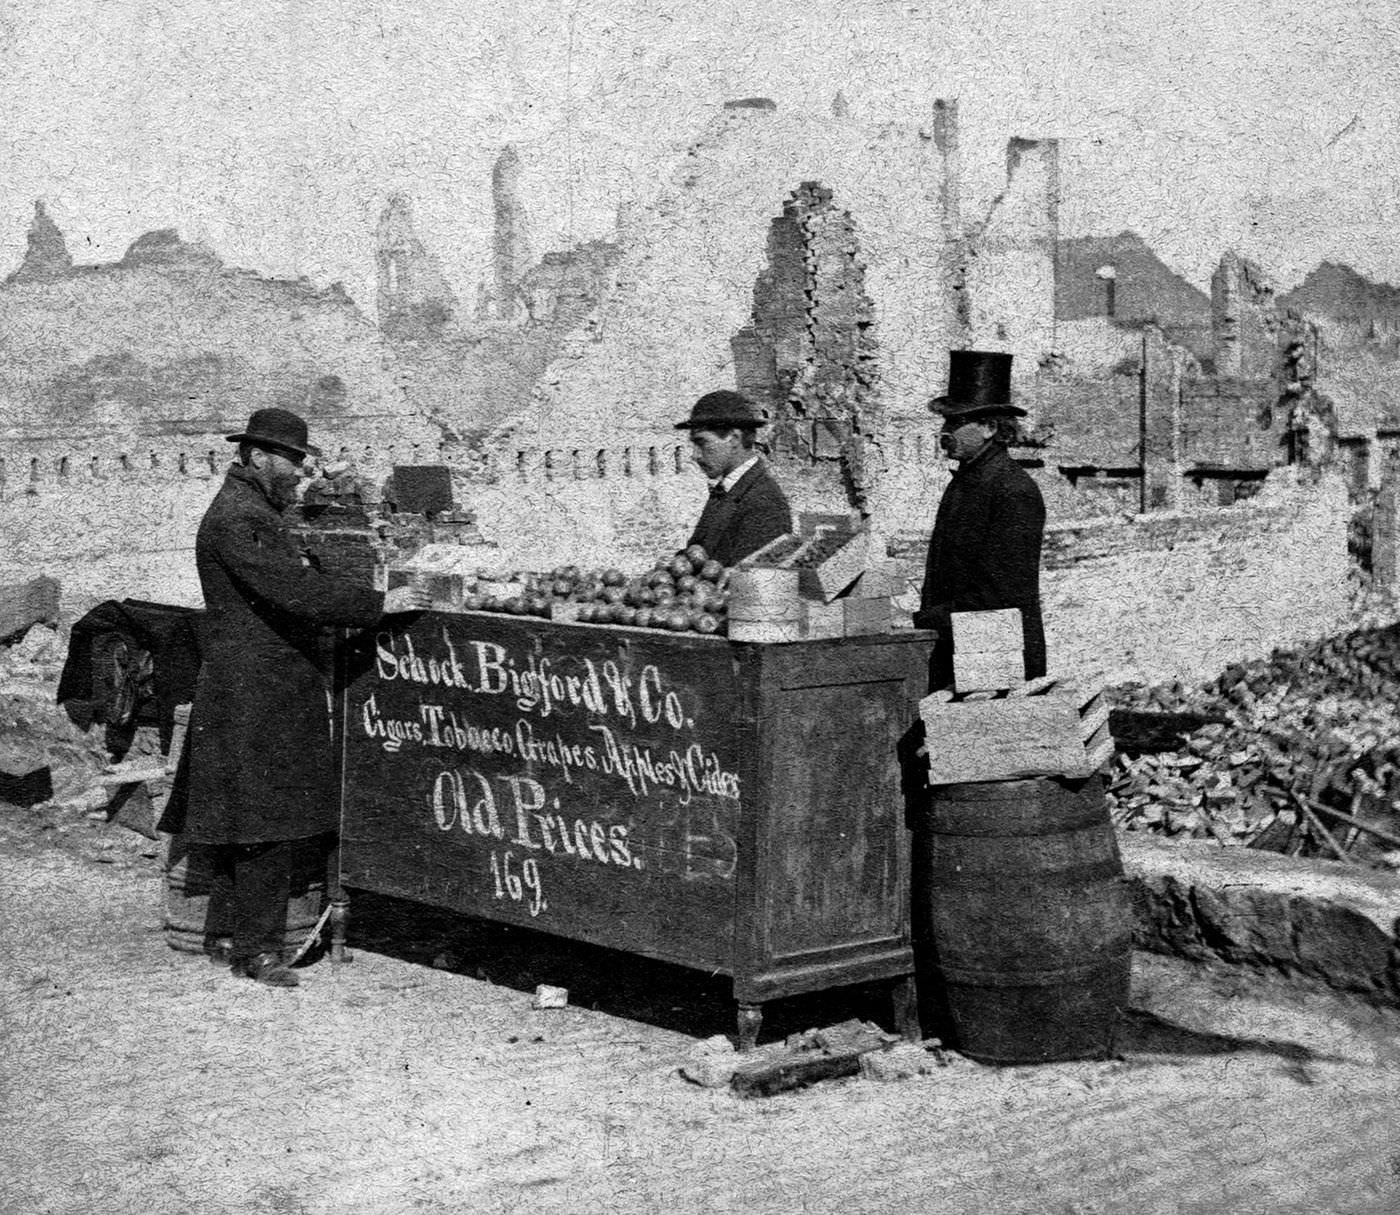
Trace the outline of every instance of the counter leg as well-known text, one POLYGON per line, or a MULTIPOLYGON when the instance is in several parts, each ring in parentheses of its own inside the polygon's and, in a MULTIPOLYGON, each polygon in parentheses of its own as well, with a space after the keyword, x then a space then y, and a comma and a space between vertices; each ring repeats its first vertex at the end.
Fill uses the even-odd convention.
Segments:
POLYGON ((354 955, 346 947, 346 938, 350 906, 350 898, 342 888, 331 898, 330 909, 331 942, 330 949, 330 959, 332 963, 339 964, 354 961, 354 955))
POLYGON ((762 1004, 740 1003, 738 1004, 737 1023, 738 1052, 752 1051, 756 1045, 762 1022, 762 1004))
POLYGON ((893 1020, 895 1030, 906 1040, 918 1042, 923 1038, 918 1009, 916 981, 914 975, 908 975, 896 980, 891 989, 893 1020))

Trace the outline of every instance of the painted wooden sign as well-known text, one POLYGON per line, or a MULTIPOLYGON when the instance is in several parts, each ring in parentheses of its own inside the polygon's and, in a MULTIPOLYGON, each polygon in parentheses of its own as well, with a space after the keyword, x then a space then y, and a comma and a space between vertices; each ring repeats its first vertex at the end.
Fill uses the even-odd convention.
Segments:
POLYGON ((342 869, 347 883, 687 964, 728 967, 732 951, 741 810, 746 791, 744 712, 734 648, 723 640, 520 620, 489 615, 429 613, 403 631, 367 633, 352 644, 345 693, 342 869))

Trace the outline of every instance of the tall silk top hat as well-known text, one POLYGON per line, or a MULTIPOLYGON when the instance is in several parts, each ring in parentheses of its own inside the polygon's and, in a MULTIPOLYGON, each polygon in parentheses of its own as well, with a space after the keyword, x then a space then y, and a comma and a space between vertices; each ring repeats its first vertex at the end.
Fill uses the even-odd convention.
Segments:
POLYGON ((768 419, 763 409, 738 392, 726 390, 720 390, 703 395, 692 408, 689 418, 674 425, 678 429, 700 429, 757 428, 767 424, 768 419))
POLYGON ((276 407, 268 407, 257 410, 252 414, 244 431, 226 436, 229 442, 244 442, 290 452, 300 456, 321 456, 320 450, 308 442, 308 429, 305 420, 291 411, 276 407))
POLYGON ((970 420, 984 416, 1027 416, 1026 410, 1011 403, 1010 385, 1013 356, 1007 353, 966 350, 951 350, 949 357, 948 387, 945 394, 929 401, 930 410, 944 417, 970 420))

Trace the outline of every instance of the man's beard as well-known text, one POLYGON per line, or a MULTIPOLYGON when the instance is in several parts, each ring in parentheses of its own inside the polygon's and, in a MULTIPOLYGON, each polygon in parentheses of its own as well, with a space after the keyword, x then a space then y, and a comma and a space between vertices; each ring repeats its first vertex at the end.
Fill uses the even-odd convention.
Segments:
POLYGON ((299 484, 299 478, 295 480, 277 477, 269 478, 267 486, 268 497, 274 507, 279 511, 283 511, 296 503, 298 498, 297 491, 299 484))

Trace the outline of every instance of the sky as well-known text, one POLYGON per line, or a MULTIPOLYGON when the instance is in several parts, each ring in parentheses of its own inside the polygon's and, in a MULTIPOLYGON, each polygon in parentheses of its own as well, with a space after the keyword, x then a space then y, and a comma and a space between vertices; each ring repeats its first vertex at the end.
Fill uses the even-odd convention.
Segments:
POLYGON ((784 109, 826 112, 839 88, 853 115, 872 122, 928 122, 935 98, 959 99, 966 218, 977 218, 1003 181, 1005 140, 1014 136, 1062 140, 1063 236, 1139 231, 1171 267, 1202 287, 1227 246, 1255 259, 1284 288, 1323 259, 1346 262, 1372 277, 1400 283, 1400 4, 1392 0, 788 0, 431 0, 0 0, 0 99, 7 125, 0 147, 0 270, 19 264, 35 198, 43 198, 78 261, 115 260, 141 232, 165 226, 207 243, 231 265, 343 284, 365 307, 372 307, 374 224, 389 194, 403 189, 458 295, 472 301, 489 262, 491 163, 508 142, 523 159, 534 252, 608 235, 620 201, 645 198, 674 155, 731 97, 770 96, 784 109))

